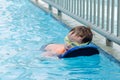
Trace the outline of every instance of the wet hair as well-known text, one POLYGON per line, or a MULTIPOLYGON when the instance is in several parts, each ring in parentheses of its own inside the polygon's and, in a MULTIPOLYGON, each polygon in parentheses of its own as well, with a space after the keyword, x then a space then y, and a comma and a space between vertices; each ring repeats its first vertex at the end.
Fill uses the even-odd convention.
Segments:
POLYGON ((74 27, 74 28, 70 30, 71 34, 74 34, 78 37, 82 37, 83 38, 82 43, 91 42, 93 37, 93 34, 90 27, 81 26, 78 26, 74 27))

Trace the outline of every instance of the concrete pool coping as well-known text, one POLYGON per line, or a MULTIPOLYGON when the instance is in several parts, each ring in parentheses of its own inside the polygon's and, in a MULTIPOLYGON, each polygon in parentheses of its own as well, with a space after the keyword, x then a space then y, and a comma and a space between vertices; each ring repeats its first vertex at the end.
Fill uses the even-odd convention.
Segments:
MULTIPOLYGON (((118 60, 119 64, 120 62, 120 45, 118 45, 114 43, 113 42, 113 47, 106 46, 106 39, 102 36, 94 31, 93 30, 94 35, 93 42, 94 43, 97 45, 106 52, 111 55, 117 60, 118 60)), ((79 22, 66 15, 63 13, 62 12, 62 17, 58 17, 57 14, 57 10, 54 8, 53 7, 52 13, 48 10, 48 5, 41 0, 31 0, 33 3, 39 7, 47 12, 52 14, 52 17, 53 16, 57 19, 64 23, 66 25, 72 28, 73 27, 79 25, 84 25, 79 22)))

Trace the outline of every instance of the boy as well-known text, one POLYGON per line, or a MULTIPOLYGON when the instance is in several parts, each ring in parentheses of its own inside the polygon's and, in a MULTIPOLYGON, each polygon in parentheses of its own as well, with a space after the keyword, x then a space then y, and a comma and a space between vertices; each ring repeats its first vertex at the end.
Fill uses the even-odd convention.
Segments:
POLYGON ((50 44, 45 47, 46 53, 45 51, 45 55, 50 56, 63 54, 68 50, 76 46, 79 46, 88 44, 92 41, 93 35, 91 30, 90 29, 90 28, 83 26, 76 26, 78 27, 74 27, 73 30, 72 28, 66 37, 65 38, 65 44, 50 44))

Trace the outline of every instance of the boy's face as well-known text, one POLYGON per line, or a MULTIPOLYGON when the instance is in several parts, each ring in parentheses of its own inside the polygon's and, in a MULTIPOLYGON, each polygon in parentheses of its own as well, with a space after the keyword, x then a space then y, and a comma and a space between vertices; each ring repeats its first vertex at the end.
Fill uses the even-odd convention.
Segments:
POLYGON ((68 36, 65 37, 65 46, 66 50, 70 50, 68 49, 72 48, 76 46, 79 46, 81 44, 82 40, 82 38, 77 36, 76 36, 75 32, 73 35, 71 31, 68 35, 68 36))

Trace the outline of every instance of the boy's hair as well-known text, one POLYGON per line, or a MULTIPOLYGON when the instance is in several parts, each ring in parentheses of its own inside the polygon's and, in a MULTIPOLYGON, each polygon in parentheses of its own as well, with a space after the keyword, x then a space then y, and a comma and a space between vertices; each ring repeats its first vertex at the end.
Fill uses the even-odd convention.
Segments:
POLYGON ((90 27, 81 26, 77 26, 75 27, 69 31, 73 33, 71 34, 74 34, 79 37, 82 37, 83 38, 82 43, 91 42, 93 37, 93 34, 90 28, 90 27))

